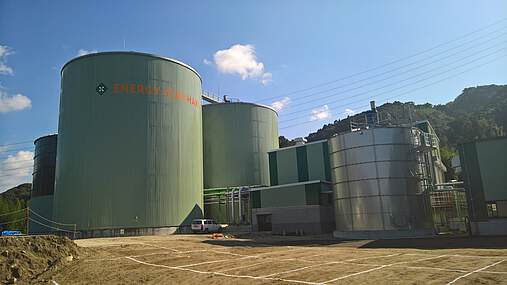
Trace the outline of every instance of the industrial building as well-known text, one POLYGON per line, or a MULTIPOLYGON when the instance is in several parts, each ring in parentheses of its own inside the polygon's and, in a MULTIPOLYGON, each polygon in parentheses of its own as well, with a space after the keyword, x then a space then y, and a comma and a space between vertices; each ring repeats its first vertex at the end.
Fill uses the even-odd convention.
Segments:
POLYGON ((331 178, 329 163, 329 154, 327 140, 323 140, 281 149, 272 150, 268 153, 269 159, 270 187, 251 189, 252 225, 252 231, 270 231, 276 234, 317 234, 331 232, 333 228, 333 210, 332 203, 331 178))
POLYGON ((473 235, 507 235, 507 180, 504 178, 507 173, 507 137, 499 137, 497 138, 480 140, 462 144, 458 146, 461 174, 467 194, 468 211, 470 223, 470 230, 473 235))
MULTIPOLYGON (((332 233, 336 238, 391 238, 428 236, 447 230, 464 230, 467 204, 469 208, 472 232, 484 234, 507 222, 507 188, 500 175, 507 172, 505 162, 506 138, 471 143, 460 146, 461 167, 466 185, 447 183, 444 174, 446 169, 441 161, 438 137, 428 120, 394 126, 380 121, 374 101, 363 122, 350 122, 350 129, 329 139, 306 143, 302 138, 295 146, 280 149, 278 141, 278 113, 270 107, 253 103, 221 101, 202 91, 200 75, 189 66, 173 59, 138 52, 104 52, 77 57, 62 67, 59 134, 36 139, 32 197, 29 207, 36 213, 59 225, 72 224, 80 237, 188 233, 191 220, 204 217, 231 225, 233 229, 287 235, 332 233), (210 102, 202 106, 201 99, 210 102)), ((40 233, 52 230, 30 223, 30 233, 40 233)))
POLYGON ((422 135, 421 141, 425 151, 422 154, 422 159, 426 162, 428 167, 425 171, 425 176, 430 179, 431 183, 435 185, 445 183, 445 173, 447 170, 445 166, 441 161, 440 146, 440 141, 435 131, 428 120, 424 120, 413 123, 415 124, 412 125, 422 131, 421 135, 422 135))
POLYGON ((31 196, 29 201, 30 217, 28 229, 30 234, 37 234, 50 232, 54 230, 43 225, 48 223, 47 220, 51 220, 53 216, 53 201, 55 174, 55 170, 57 149, 57 134, 40 137, 34 141, 35 148, 33 172, 33 176, 31 196))
POLYGON ((170 233, 188 228, 192 219, 202 217, 203 202, 202 193, 203 185, 202 144, 201 79, 198 73, 188 65, 172 59, 136 52, 104 52, 77 57, 64 65, 61 72, 61 92, 53 218, 60 223, 75 223, 82 236, 97 236, 170 233))

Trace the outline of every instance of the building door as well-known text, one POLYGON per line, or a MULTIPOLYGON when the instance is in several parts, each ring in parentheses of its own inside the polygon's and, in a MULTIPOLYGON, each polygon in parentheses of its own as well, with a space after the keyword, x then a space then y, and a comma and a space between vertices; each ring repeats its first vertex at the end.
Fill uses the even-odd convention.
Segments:
POLYGON ((258 229, 258 231, 272 231, 272 225, 271 218, 271 214, 264 214, 260 215, 257 215, 258 229))

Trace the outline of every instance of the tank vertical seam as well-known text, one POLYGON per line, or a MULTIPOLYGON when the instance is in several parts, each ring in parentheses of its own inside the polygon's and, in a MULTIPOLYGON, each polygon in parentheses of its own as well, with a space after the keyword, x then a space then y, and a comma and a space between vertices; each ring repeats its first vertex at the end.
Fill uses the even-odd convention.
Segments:
POLYGON ((372 133, 372 137, 373 147, 375 166, 376 174, 376 178, 378 190, 378 194, 380 203, 380 208, 382 224, 382 229, 384 230, 386 229, 385 224, 385 219, 384 215, 383 202, 379 177, 379 172, 377 158, 377 150, 375 136, 375 128, 371 130, 372 133))
MULTIPOLYGON (((349 168, 347 167, 346 166, 345 170, 347 185, 348 198, 350 213, 348 213, 351 222, 352 230, 355 230, 355 227, 354 218, 352 214, 352 203, 349 179, 349 168)), ((341 142, 345 150, 347 149, 345 143, 345 136, 341 136, 341 142)), ((347 155, 347 151, 344 151, 344 155, 345 165, 349 164, 348 163, 347 155)))
MULTIPOLYGON (((405 186, 406 186, 405 191, 405 196, 407 200, 407 202, 410 205, 409 195, 408 191, 407 190, 410 186, 411 181, 408 179, 406 179, 405 186)), ((415 148, 413 129, 409 129, 411 130, 407 133, 408 138, 405 138, 409 141, 412 142, 412 147, 415 148)), ((414 173, 417 173, 417 167, 419 163, 418 159, 418 155, 415 151, 414 154, 414 161, 416 165, 416 168, 414 169, 414 173)), ((414 212, 413 214, 413 210, 411 206, 408 210, 409 214, 410 222, 416 222, 411 220, 413 216, 414 218, 415 214, 414 212)), ((412 225, 413 224, 409 223, 409 229, 411 229, 412 225)), ((412 195, 410 195, 410 196, 414 196, 412 195)), ((415 224, 414 227, 415 229, 415 224)))

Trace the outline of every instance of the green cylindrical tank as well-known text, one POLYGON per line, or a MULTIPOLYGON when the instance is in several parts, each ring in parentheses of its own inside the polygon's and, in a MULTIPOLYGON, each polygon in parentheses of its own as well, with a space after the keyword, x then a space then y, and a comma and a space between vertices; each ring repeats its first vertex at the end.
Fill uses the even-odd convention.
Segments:
POLYGON ((196 71, 187 65, 172 59, 136 52, 107 52, 87 55, 71 60, 62 69, 59 127, 58 157, 57 161, 54 218, 59 222, 76 223, 78 230, 85 234, 102 235, 151 233, 154 229, 158 232, 171 231, 179 227, 189 225, 191 220, 202 215, 202 193, 203 189, 202 146, 201 78, 196 71))
POLYGON ((203 106, 203 132, 204 154, 204 189, 212 188, 257 185, 269 185, 269 178, 268 151, 279 147, 278 140, 278 116, 275 110, 269 107, 252 103, 236 102, 229 103, 209 104, 203 106))
POLYGON ((50 220, 52 219, 53 211, 53 200, 55 177, 55 170, 57 147, 57 134, 44 136, 34 140, 35 149, 33 175, 31 197, 29 203, 29 207, 30 211, 29 215, 30 219, 29 228, 29 233, 44 233, 51 232, 55 229, 50 228, 55 226, 50 220))

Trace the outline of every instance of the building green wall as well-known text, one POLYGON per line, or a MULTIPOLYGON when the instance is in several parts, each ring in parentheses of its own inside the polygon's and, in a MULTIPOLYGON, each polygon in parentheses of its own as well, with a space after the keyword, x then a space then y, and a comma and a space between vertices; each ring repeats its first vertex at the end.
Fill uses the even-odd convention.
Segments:
POLYGON ((305 185, 296 185, 298 186, 282 187, 277 189, 265 190, 261 190, 261 208, 272 207, 278 207, 295 206, 306 205, 306 200, 305 185))
POLYGON ((204 154, 204 189, 212 188, 259 185, 269 185, 269 179, 268 150, 278 149, 278 116, 274 110, 268 107, 250 103, 235 102, 231 103, 209 104, 203 106, 203 132, 204 154))
POLYGON ((315 182, 309 181, 311 182, 304 183, 289 184, 263 188, 259 188, 259 190, 253 191, 251 193, 252 208, 288 207, 293 206, 318 205, 327 204, 327 201, 321 201, 321 193, 331 193, 332 189, 332 186, 328 184, 315 181, 315 182))
POLYGON ((486 206, 486 202, 490 202, 507 200, 507 181, 504 176, 507 172, 507 137, 498 138, 467 143, 458 146, 463 179, 465 183, 465 187, 467 191, 467 200, 470 214, 473 220, 484 220, 488 218, 486 206))
POLYGON ((484 190, 485 200, 490 201, 503 200, 507 200, 507 138, 502 139, 497 139, 485 141, 477 143, 478 160, 480 167, 482 181, 484 190))
POLYGON ((65 223, 76 223, 78 230, 121 228, 170 227, 189 225, 191 220, 202 215, 203 188, 202 157, 201 79, 193 69, 176 61, 152 55, 130 52, 112 52, 92 54, 72 60, 63 67, 62 72, 54 210, 54 220, 65 223))
POLYGON ((327 141, 319 141, 298 146, 280 149, 269 153, 270 164, 271 186, 278 185, 316 180, 330 181, 331 179, 329 163, 329 154, 327 141))
POLYGON ((276 167, 278 179, 278 185, 280 185, 299 182, 298 171, 298 162, 296 148, 292 148, 290 149, 283 149, 276 151, 276 159, 277 163, 276 167))

